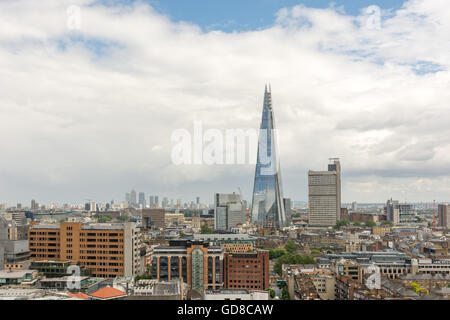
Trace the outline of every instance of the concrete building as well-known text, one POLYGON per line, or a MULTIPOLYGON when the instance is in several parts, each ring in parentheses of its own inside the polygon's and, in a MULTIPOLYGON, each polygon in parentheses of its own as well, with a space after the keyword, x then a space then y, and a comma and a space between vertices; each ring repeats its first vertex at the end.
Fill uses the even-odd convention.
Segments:
POLYGON ((28 240, 4 240, 0 242, 0 248, 4 249, 0 251, 0 255, 3 250, 3 262, 0 269, 4 269, 21 270, 28 269, 30 265, 30 253, 28 240))
POLYGON ((265 250, 258 250, 257 252, 247 253, 225 253, 224 258, 224 285, 226 289, 237 289, 260 290, 264 290, 269 287, 269 252, 265 250))
POLYGON ((142 226, 144 230, 147 229, 164 229, 165 227, 165 209, 143 209, 141 214, 142 220, 142 226))
POLYGON ((414 222, 416 214, 414 211, 413 205, 404 203, 400 203, 398 200, 394 200, 390 199, 387 202, 385 209, 387 220, 394 222, 394 224, 403 223, 414 222))
POLYGON ((432 259, 411 259, 411 274, 445 274, 450 275, 450 259, 434 260, 432 259))
POLYGON ((139 192, 138 198, 139 200, 138 199, 138 204, 140 208, 144 208, 146 207, 146 203, 145 194, 144 192, 139 192))
POLYGON ((341 204, 341 169, 339 159, 331 159, 333 163, 328 165, 328 171, 308 171, 309 209, 309 226, 314 227, 332 227, 336 225, 336 221, 340 220, 341 204))
POLYGON ((215 201, 215 209, 214 213, 215 215, 214 230, 224 230, 228 231, 240 224, 244 224, 246 221, 246 211, 243 205, 242 200, 240 195, 234 193, 232 194, 222 194, 216 193, 214 197, 215 201))
POLYGON ((140 258, 138 232, 134 223, 102 224, 84 224, 80 222, 62 222, 64 223, 50 225, 36 224, 31 227, 29 233, 29 245, 32 260, 65 260, 72 261, 90 270, 93 277, 112 278, 119 276, 133 276, 139 273, 140 269, 140 258))
POLYGON ((292 216, 292 202, 290 198, 283 198, 283 204, 285 209, 286 221, 286 225, 289 226, 291 222, 292 216))
POLYGON ((438 225, 441 227, 449 229, 450 227, 450 206, 447 204, 439 204, 438 207, 438 225))
POLYGON ((130 203, 131 207, 136 207, 137 205, 137 195, 135 190, 132 190, 130 194, 130 203))
POLYGON ((253 252, 256 247, 256 239, 251 237, 247 234, 194 234, 193 237, 194 240, 198 240, 208 242, 212 245, 217 246, 222 246, 226 252, 233 253, 238 253, 253 252))
MULTIPOLYGON (((312 282, 318 295, 321 300, 335 300, 335 278, 334 274, 330 269, 315 265, 282 265, 283 274, 283 278, 286 279, 292 284, 293 282, 290 278, 295 278, 308 277, 312 282)), ((291 291, 291 297, 293 292, 291 291)))
POLYGON ((270 292, 263 290, 233 290, 224 289, 220 290, 206 290, 204 296, 204 300, 218 300, 222 301, 227 300, 235 300, 233 301, 242 300, 270 300, 270 292))
POLYGON ((131 294, 125 300, 184 300, 187 292, 187 285, 183 283, 182 279, 180 277, 179 279, 175 279, 168 282, 159 282, 153 279, 147 279, 139 280, 134 286, 131 291, 131 294))
POLYGON ((2 270, 0 273, 0 286, 17 285, 28 286, 32 286, 37 280, 38 272, 35 270, 18 270, 12 271, 6 270, 2 270))
POLYGON ((180 226, 184 224, 185 220, 184 214, 180 213, 165 213, 165 225, 168 227, 172 227, 180 226))
POLYGON ((362 279, 362 275, 361 266, 360 264, 351 260, 341 259, 335 262, 335 270, 336 274, 345 276, 360 283, 361 283, 362 279))

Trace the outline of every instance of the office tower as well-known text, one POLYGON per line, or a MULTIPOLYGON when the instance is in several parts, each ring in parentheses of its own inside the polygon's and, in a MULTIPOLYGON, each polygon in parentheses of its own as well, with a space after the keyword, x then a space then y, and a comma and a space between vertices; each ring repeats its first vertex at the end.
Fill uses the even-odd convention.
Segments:
POLYGON ((399 202, 400 201, 391 199, 387 201, 386 210, 386 219, 395 223, 395 224, 399 223, 400 220, 399 215, 399 202))
POLYGON ((352 203, 352 208, 351 206, 352 211, 357 211, 358 209, 358 205, 356 201, 355 201, 353 202, 352 203))
POLYGON ((89 202, 85 204, 85 211, 92 212, 94 212, 98 211, 98 207, 96 203, 94 202, 89 202))
POLYGON ((122 276, 129 277, 137 275, 140 271, 140 256, 138 230, 133 222, 113 224, 84 224, 80 222, 64 222, 59 224, 37 224, 32 226, 29 231, 29 246, 31 253, 31 259, 35 261, 46 260, 54 260, 73 261, 90 270, 93 277, 106 278, 113 278, 122 276), (102 249, 100 248, 108 248, 109 250, 102 249))
POLYGON ((140 207, 145 208, 146 206, 145 194, 143 192, 139 192, 139 201, 138 203, 140 207))
POLYGON ((333 163, 328 165, 328 171, 308 171, 309 207, 309 226, 316 227, 332 227, 336 225, 337 220, 340 220, 341 204, 341 194, 340 171, 341 173, 339 158, 330 159, 333 163))
POLYGON ((131 195, 130 193, 126 193, 125 196, 125 201, 129 207, 131 204, 131 195))
POLYGON ((169 202, 167 197, 164 197, 162 203, 162 208, 164 209, 168 207, 169 206, 169 202))
POLYGON ((224 286, 226 289, 237 290, 241 289, 256 290, 266 290, 269 286, 269 252, 266 250, 258 250, 257 252, 245 253, 224 253, 224 286))
POLYGON ((155 199, 155 208, 159 208, 159 198, 156 194, 155 199))
POLYGON ((17 209, 20 210, 22 209, 22 204, 21 203, 17 203, 17 209))
POLYGON ((154 196, 150 196, 149 199, 149 208, 155 208, 155 198, 154 196))
POLYGON ((282 198, 283 200, 281 176, 279 162, 277 140, 274 115, 272 104, 271 90, 268 91, 266 85, 258 146, 257 165, 256 163, 251 216, 253 222, 262 223, 264 228, 273 228, 277 229, 286 225, 286 218, 282 198))
POLYGON ((446 229, 450 228, 450 208, 448 204, 439 204, 438 207, 438 225, 441 227, 448 228, 446 229))
POLYGON ((142 222, 142 227, 145 229, 156 229, 156 230, 165 228, 165 210, 163 209, 158 209, 152 208, 154 209, 143 209, 141 214, 142 222))
POLYGON ((229 230, 239 224, 242 224, 246 222, 246 213, 241 200, 241 196, 238 194, 222 194, 216 193, 214 199, 215 197, 215 211, 214 228, 217 230, 229 230))
POLYGON ((200 213, 196 212, 193 213, 191 228, 194 231, 192 232, 196 232, 200 231, 201 228, 201 224, 200 213))
POLYGON ((289 225, 291 221, 292 213, 292 203, 290 198, 284 198, 283 200, 283 204, 285 209, 286 221, 287 225, 289 225))
POLYGON ((39 210, 39 204, 33 199, 31 202, 31 210, 39 210))
POLYGON ((162 245, 154 248, 152 256, 152 278, 157 280, 166 282, 176 279, 182 278, 183 282, 187 283, 191 289, 201 292, 208 289, 219 289, 223 287, 223 278, 222 274, 223 266, 223 248, 219 246, 211 246, 203 241, 181 240, 171 240, 168 245, 162 245))
POLYGON ((130 194, 130 204, 132 207, 136 207, 137 205, 137 195, 135 190, 132 190, 130 194))
POLYGON ((387 201, 386 209, 385 207, 387 221, 388 220, 394 222, 394 224, 400 223, 415 222, 415 214, 413 206, 411 204, 401 203, 397 200, 391 199, 387 201))
POLYGON ((197 196, 196 199, 196 203, 197 205, 200 204, 200 197, 197 196))

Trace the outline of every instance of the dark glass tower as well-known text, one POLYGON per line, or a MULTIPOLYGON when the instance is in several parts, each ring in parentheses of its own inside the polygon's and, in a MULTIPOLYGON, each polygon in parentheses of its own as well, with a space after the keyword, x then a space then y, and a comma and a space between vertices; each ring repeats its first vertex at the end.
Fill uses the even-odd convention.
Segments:
POLYGON ((277 229, 286 225, 286 218, 283 200, 282 187, 277 146, 277 141, 270 86, 268 91, 266 86, 265 91, 263 111, 258 146, 258 151, 253 193, 252 208, 252 221, 258 223, 262 223, 264 228, 273 228, 277 229))

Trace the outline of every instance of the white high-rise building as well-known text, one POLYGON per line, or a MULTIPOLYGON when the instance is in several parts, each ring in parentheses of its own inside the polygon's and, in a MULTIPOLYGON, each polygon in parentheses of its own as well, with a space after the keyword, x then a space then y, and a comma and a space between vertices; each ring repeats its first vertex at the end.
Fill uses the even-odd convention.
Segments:
POLYGON ((341 169, 339 160, 338 158, 329 159, 333 162, 328 165, 328 171, 309 171, 308 176, 309 202, 309 226, 316 227, 332 227, 336 225, 337 220, 340 220, 341 202, 341 183, 340 179, 341 169))
POLYGON ((246 211, 241 200, 241 196, 238 194, 222 194, 216 193, 215 195, 214 228, 217 230, 224 230, 228 231, 240 224, 246 223, 246 211))

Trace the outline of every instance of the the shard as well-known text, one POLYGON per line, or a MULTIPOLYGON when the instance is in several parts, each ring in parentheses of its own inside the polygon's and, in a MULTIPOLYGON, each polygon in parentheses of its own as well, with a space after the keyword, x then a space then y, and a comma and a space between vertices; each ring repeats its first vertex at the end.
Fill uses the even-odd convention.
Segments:
POLYGON ((272 104, 271 89, 266 86, 264 100, 263 110, 258 145, 258 150, 253 193, 252 206, 252 221, 257 224, 262 224, 264 228, 278 229, 286 225, 286 218, 285 209, 283 203, 283 195, 278 153, 277 134, 275 127, 275 122, 272 104))

